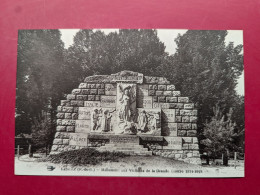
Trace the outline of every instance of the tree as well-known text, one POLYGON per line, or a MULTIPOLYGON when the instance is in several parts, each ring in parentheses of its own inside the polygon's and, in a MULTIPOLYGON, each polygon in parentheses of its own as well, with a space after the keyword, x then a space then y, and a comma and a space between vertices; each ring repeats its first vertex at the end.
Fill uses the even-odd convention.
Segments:
POLYGON ((125 70, 130 70, 144 73, 145 74, 156 74, 157 67, 162 63, 164 58, 167 57, 164 44, 158 38, 156 30, 119 30, 119 32, 111 33, 107 35, 100 31, 85 30, 81 30, 74 36, 74 44, 68 49, 66 57, 69 67, 73 67, 72 75, 76 78, 80 78, 81 80, 87 76, 98 74, 109 74, 125 70))
POLYGON ((33 143, 34 147, 34 150, 36 150, 40 148, 45 148, 50 147, 47 149, 50 149, 51 144, 52 146, 53 138, 55 133, 55 129, 52 127, 55 126, 56 121, 51 119, 51 117, 49 113, 43 113, 40 118, 36 119, 37 118, 34 118, 31 126, 32 136, 33 143))
POLYGON ((245 136, 245 117, 244 108, 245 110, 244 103, 244 96, 237 96, 239 97, 235 99, 234 106, 233 110, 234 110, 233 114, 231 119, 236 122, 235 133, 237 133, 239 135, 235 141, 236 145, 240 148, 241 148, 241 152, 245 153, 244 152, 245 136))
POLYGON ((235 47, 233 43, 229 43, 226 47, 225 42, 225 38, 228 32, 223 30, 219 31, 199 30, 188 30, 185 34, 178 36, 175 41, 177 45, 177 49, 175 54, 166 59, 162 66, 158 68, 158 72, 168 78, 171 82, 175 84, 177 89, 181 91, 184 96, 188 96, 195 104, 199 111, 199 118, 198 127, 201 132, 203 128, 203 124, 213 116, 212 108, 217 104, 221 106, 224 114, 229 112, 229 108, 232 107, 235 111, 236 103, 239 98, 235 90, 238 78, 241 74, 243 70, 243 55, 241 54, 242 48, 242 44, 235 47))
POLYGON ((214 114, 210 121, 205 124, 205 127, 203 132, 204 138, 205 139, 201 140, 201 144, 205 146, 204 150, 208 152, 209 156, 210 156, 214 159, 221 156, 221 154, 225 153, 226 151, 230 152, 234 152, 239 150, 239 148, 236 143, 236 139, 242 134, 243 134, 243 131, 237 132, 235 132, 236 124, 232 121, 231 117, 232 118, 233 111, 231 108, 229 111, 226 115, 223 115, 221 111, 219 106, 215 106, 213 110, 214 114))
MULTIPOLYGON (((18 52, 17 75, 16 102, 16 134, 23 133, 30 133, 34 120, 40 120, 44 114, 49 113, 51 120, 55 120, 56 108, 63 94, 64 86, 62 81, 66 79, 66 75, 64 75, 63 59, 64 45, 60 38, 61 38, 60 30, 21 30, 18 35, 18 52)), ((52 125, 52 129, 56 128, 52 125)))

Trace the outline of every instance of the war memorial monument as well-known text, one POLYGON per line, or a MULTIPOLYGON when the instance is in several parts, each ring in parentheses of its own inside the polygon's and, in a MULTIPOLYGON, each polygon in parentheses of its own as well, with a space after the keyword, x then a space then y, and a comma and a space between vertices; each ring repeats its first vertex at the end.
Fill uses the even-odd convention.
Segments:
POLYGON ((93 147, 100 151, 117 151, 126 153, 132 155, 157 155, 182 161, 195 164, 201 164, 197 135, 197 111, 194 107, 194 104, 190 102, 188 97, 182 97, 180 92, 166 78, 162 77, 146 76, 140 73, 129 71, 124 71, 110 75, 98 75, 87 77, 84 82, 80 83, 77 89, 73 89, 71 94, 68 94, 66 100, 62 100, 57 109, 57 126, 52 148, 51 153, 53 154, 65 151, 78 149, 88 147, 93 147))

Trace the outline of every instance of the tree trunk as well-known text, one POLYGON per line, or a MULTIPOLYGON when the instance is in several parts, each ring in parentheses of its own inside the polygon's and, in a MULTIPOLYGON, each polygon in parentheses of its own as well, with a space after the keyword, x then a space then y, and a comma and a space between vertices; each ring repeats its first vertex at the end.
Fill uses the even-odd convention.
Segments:
POLYGON ((226 150, 223 156, 223 164, 224 166, 228 166, 228 151, 226 150))
POLYGON ((234 152, 234 159, 236 162, 237 158, 237 152, 234 152))
POLYGON ((45 153, 47 157, 48 154, 48 145, 46 143, 45 148, 45 153))
POLYGON ((18 145, 17 148, 17 154, 19 160, 20 152, 20 145, 18 145))
POLYGON ((206 164, 209 165, 209 156, 207 154, 206 160, 206 164))
POLYGON ((32 156, 33 158, 32 146, 30 143, 29 146, 28 151, 30 159, 32 156))

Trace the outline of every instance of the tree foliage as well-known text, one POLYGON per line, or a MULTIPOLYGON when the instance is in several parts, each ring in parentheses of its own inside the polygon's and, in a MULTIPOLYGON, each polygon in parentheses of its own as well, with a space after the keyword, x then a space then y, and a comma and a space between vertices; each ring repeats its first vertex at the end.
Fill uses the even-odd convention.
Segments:
POLYGON ((243 130, 239 131, 236 131, 236 123, 233 122, 232 119, 233 110, 231 108, 229 111, 225 116, 221 111, 219 106, 217 106, 213 108, 213 110, 214 114, 211 119, 210 122, 206 122, 205 127, 203 132, 204 138, 205 139, 201 140, 201 144, 205 146, 204 150, 208 152, 209 155, 215 159, 215 158, 220 157, 222 153, 224 153, 227 149, 229 152, 240 151, 242 150, 236 142, 239 138, 244 132, 243 130))
POLYGON ((237 104, 235 104, 239 98, 235 89, 237 84, 237 80, 243 71, 243 56, 241 53, 243 46, 239 45, 235 47, 233 43, 225 44, 225 38, 228 32, 223 30, 219 31, 197 30, 188 30, 184 35, 179 35, 176 39, 177 48, 176 53, 172 56, 170 56, 160 69, 162 75, 166 76, 168 78, 175 84, 177 89, 181 91, 183 95, 188 96, 196 105, 199 111, 199 128, 202 129, 205 121, 213 116, 212 108, 217 104, 220 106, 224 113, 224 114, 228 112, 230 107, 236 108, 237 104))
POLYGON ((65 79, 63 63, 64 57, 64 45, 60 38, 61 36, 59 30, 20 30, 18 36, 18 48, 17 71, 16 105, 16 134, 23 133, 30 133, 34 120, 40 120, 43 114, 49 113, 52 120, 54 120, 55 111, 64 90, 63 80, 65 79))
POLYGON ((49 148, 52 144, 53 139, 55 132, 55 128, 52 127, 55 127, 56 120, 52 120, 50 115, 49 113, 45 113, 39 118, 34 118, 32 124, 31 129, 32 133, 32 137, 34 148, 34 149, 43 148, 48 146, 49 148))
POLYGON ((81 30, 74 36, 74 44, 68 49, 66 57, 67 64, 71 68, 75 78, 82 79, 89 75, 102 74, 110 74, 124 70, 130 70, 144 73, 145 74, 155 74, 158 66, 162 64, 163 60, 166 56, 164 44, 158 38, 156 30, 119 30, 119 32, 111 33, 107 35, 100 31, 85 30, 81 30))

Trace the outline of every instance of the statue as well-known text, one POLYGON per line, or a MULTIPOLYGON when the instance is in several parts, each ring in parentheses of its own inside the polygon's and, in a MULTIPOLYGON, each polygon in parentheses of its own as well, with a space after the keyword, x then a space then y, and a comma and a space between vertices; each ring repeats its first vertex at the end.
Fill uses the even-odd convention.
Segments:
POLYGON ((100 125, 100 120, 99 119, 100 115, 98 109, 95 109, 92 114, 93 126, 92 131, 97 131, 99 129, 100 125))
POLYGON ((157 130, 157 118, 159 118, 155 116, 157 115, 151 115, 149 118, 149 122, 150 130, 153 131, 157 130))
POLYGON ((143 109, 143 111, 139 113, 138 120, 138 126, 141 132, 144 132, 147 127, 147 122, 148 122, 146 114, 146 113, 143 109))
POLYGON ((118 89, 117 96, 118 94, 117 105, 117 122, 116 133, 121 134, 136 134, 137 132, 137 125, 135 124, 136 120, 136 85, 127 84, 123 83, 125 84, 120 83, 119 85, 118 83, 118 89))
POLYGON ((112 131, 112 125, 111 121, 112 117, 112 113, 116 110, 111 111, 107 110, 103 111, 102 107, 101 109, 94 109, 93 114, 92 112, 92 116, 93 126, 92 131, 100 132, 101 131, 107 132, 108 131, 112 131))
POLYGON ((149 110, 139 110, 137 122, 138 124, 138 133, 145 134, 155 134, 157 132, 160 121, 160 112, 154 111, 155 110, 151 110, 147 109, 149 110))
POLYGON ((127 122, 133 122, 134 111, 133 110, 132 106, 135 102, 136 101, 135 92, 135 86, 129 86, 123 89, 122 85, 119 85, 119 90, 121 98, 119 99, 120 105, 119 114, 120 122, 123 123, 127 124, 127 122))
POLYGON ((111 112, 112 113, 116 110, 114 110, 110 112, 109 110, 105 110, 103 113, 103 114, 101 118, 101 130, 106 132, 108 131, 112 131, 112 125, 111 120, 112 116, 111 112))

